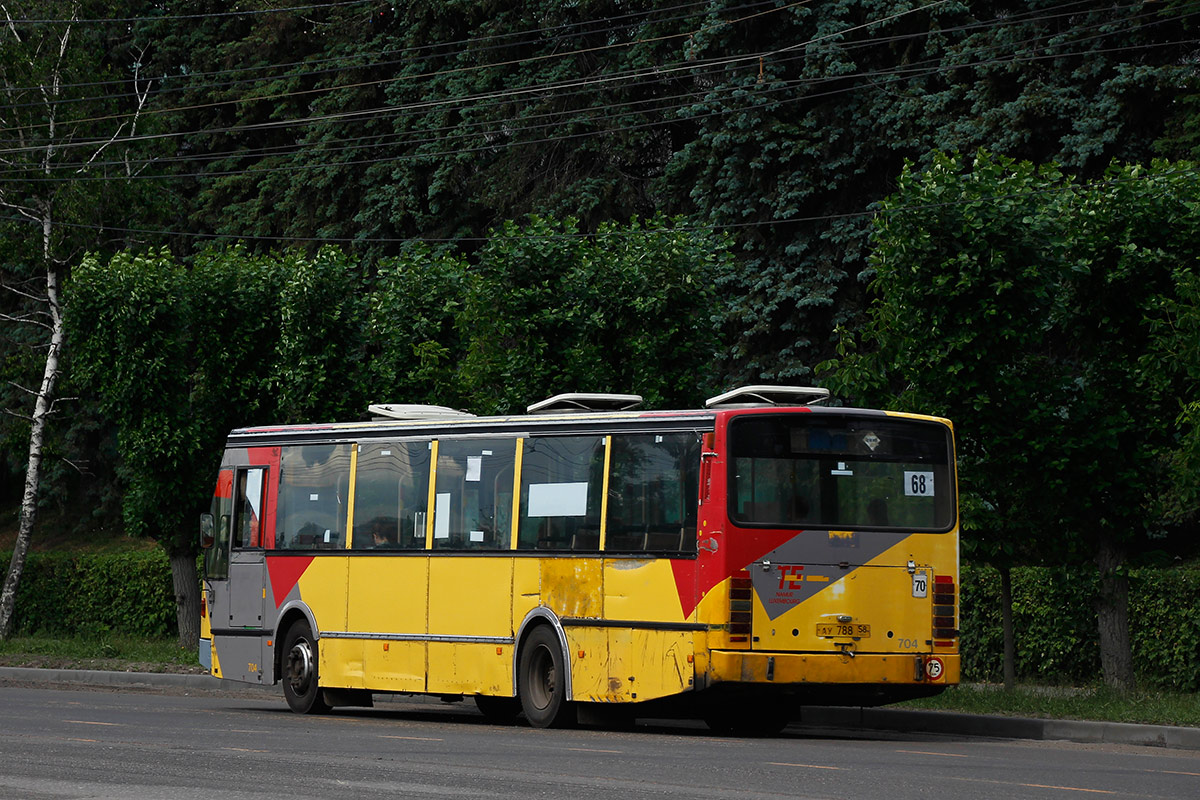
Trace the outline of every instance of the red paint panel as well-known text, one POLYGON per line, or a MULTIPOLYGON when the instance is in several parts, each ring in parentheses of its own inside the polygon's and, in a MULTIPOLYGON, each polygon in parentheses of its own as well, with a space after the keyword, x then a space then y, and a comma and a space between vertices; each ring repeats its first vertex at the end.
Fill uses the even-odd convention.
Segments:
POLYGON ((214 493, 214 497, 228 500, 232 500, 233 470, 224 469, 219 472, 218 479, 214 493))
POLYGON ((277 610, 287 596, 314 559, 314 556, 268 556, 266 560, 270 583, 277 610))

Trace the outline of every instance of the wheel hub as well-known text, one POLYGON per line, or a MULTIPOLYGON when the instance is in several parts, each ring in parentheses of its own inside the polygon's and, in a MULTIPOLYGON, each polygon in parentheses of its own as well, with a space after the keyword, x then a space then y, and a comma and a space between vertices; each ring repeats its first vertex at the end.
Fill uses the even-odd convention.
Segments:
POLYGON ((307 640, 298 640, 288 654, 288 678, 292 688, 301 694, 305 692, 313 677, 313 665, 312 650, 307 640))

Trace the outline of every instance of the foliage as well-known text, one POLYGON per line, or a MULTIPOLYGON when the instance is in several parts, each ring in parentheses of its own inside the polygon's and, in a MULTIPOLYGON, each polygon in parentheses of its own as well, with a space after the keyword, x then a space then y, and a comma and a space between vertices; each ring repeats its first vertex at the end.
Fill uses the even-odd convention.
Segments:
POLYGON ((788 5, 731 25, 722 4, 711 5, 709 23, 688 45, 697 92, 679 114, 696 122, 696 134, 671 156, 663 181, 675 193, 688 193, 694 213, 719 224, 736 225, 742 267, 726 288, 731 346, 727 369, 736 376, 787 381, 807 378, 816 361, 831 354, 835 328, 857 329, 866 300, 863 289, 874 268, 868 263, 869 207, 888 193, 905 160, 924 159, 929 151, 987 148, 1013 158, 1058 162, 1077 175, 1096 176, 1114 156, 1134 161, 1147 158, 1156 129, 1168 117, 1186 72, 1179 64, 1187 34, 1179 3, 1148 13, 1144 5, 1064 7, 1048 2, 931 3, 919 8, 908 2, 842 1, 788 5))
POLYGON ((467 260, 455 247, 444 246, 436 250, 426 243, 412 242, 399 255, 379 261, 370 296, 367 339, 371 350, 367 365, 370 386, 378 393, 371 398, 378 402, 406 402, 459 407, 467 404, 457 385, 456 366, 463 349, 455 321, 460 316, 468 271, 467 260))
POLYGON ((75 379, 93 394, 116 430, 124 485, 124 518, 129 533, 161 539, 169 549, 195 550, 194 519, 207 505, 212 481, 227 432, 241 425, 361 414, 360 362, 355 356, 363 351, 363 304, 358 268, 334 248, 309 257, 297 252, 258 256, 236 247, 210 249, 199 254, 190 268, 164 250, 144 255, 120 252, 106 262, 91 256, 78 267, 69 288, 68 323, 75 346, 75 379))
POLYGON ((1177 270, 1177 292, 1175 296, 1162 298, 1158 308, 1148 321, 1154 336, 1151 352, 1142 360, 1146 368, 1164 379, 1174 378, 1185 387, 1179 398, 1179 414, 1177 421, 1181 433, 1179 447, 1165 456, 1171 480, 1170 488, 1161 499, 1162 512, 1168 521, 1177 524, 1194 524, 1200 512, 1200 402, 1197 398, 1200 393, 1200 273, 1194 260, 1181 260, 1177 270))
MULTIPOLYGON (((1088 684, 1095 681, 1099 672, 1099 649, 1094 636, 1098 583, 1095 571, 1060 567, 1017 567, 1013 569, 1013 603, 1017 676, 1023 680, 1047 683, 1088 684)), ((1147 568, 1130 569, 1130 612, 1134 662, 1139 682, 1162 689, 1193 692, 1200 690, 1200 617, 1195 606, 1200 593, 1200 570, 1193 568, 1147 568)), ((997 681, 1002 673, 1002 643, 999 607, 999 579, 996 570, 981 566, 964 566, 961 579, 961 640, 963 681, 997 681)))
POLYGON ((608 391, 641 393, 650 407, 696 403, 711 375, 711 355, 716 347, 712 327, 717 300, 714 284, 728 264, 722 242, 671 228, 661 218, 624 227, 602 224, 594 237, 580 237, 572 219, 559 223, 535 217, 523 229, 508 223, 480 251, 470 275, 458 329, 466 350, 461 369, 462 391, 480 411, 508 413, 523 409, 531 400, 566 391, 608 391))
POLYGON ((383 260, 370 282, 357 261, 339 248, 257 255, 242 247, 205 249, 186 265, 163 249, 140 255, 122 251, 106 261, 90 256, 76 269, 70 286, 67 319, 75 350, 75 381, 93 396, 116 433, 124 491, 124 520, 130 534, 160 539, 170 550, 195 548, 194 521, 211 496, 211 482, 229 429, 254 424, 361 418, 370 401, 456 403, 480 412, 514 410, 549 393, 573 389, 642 391, 652 405, 694 401, 713 352, 714 281, 727 262, 721 242, 672 227, 662 220, 604 227, 596 238, 581 237, 573 224, 535 218, 527 228, 508 227, 477 253, 474 264, 452 248, 410 247, 403 255, 383 260))
MULTIPOLYGON (((310 258, 294 250, 283 254, 279 262, 282 278, 279 296, 274 301, 279 310, 278 341, 270 362, 269 390, 277 397, 277 420, 294 422, 338 419, 362 414, 366 404, 362 385, 366 309, 367 305, 360 267, 338 248, 326 247, 310 258)), ((261 378, 262 373, 249 373, 247 379, 261 378)))
POLYGON ((1153 511, 1164 486, 1163 458, 1176 447, 1176 397, 1187 396, 1187 376, 1147 358, 1163 345, 1164 332, 1146 324, 1177 291, 1180 264, 1195 263, 1200 221, 1192 210, 1200 195, 1200 177, 1189 165, 1113 166, 1100 183, 1078 184, 1055 170, 980 153, 974 160, 936 154, 928 171, 904 170, 898 193, 882 205, 872 258, 880 298, 864 336, 879 349, 850 354, 830 377, 848 395, 944 414, 958 422, 960 469, 968 550, 981 559, 1078 558, 1091 555, 1105 535, 1131 543, 1160 533, 1162 521, 1153 511))
MULTIPOLYGON (((176 613, 169 562, 163 550, 156 550, 103 554, 73 553, 31 553, 28 557, 16 604, 16 632, 27 635, 41 633, 92 636, 109 633, 150 638, 167 636, 175 631, 176 613)), ((0 563, 8 564, 9 554, 0 554, 0 563)))
MULTIPOLYGON (((1074 173, 1095 177, 1111 159, 1145 160, 1160 138, 1167 153, 1179 151, 1164 134, 1182 124, 1190 34, 1186 2, 1092 6, 1042 0, 915 4, 902 0, 841 0, 819 3, 715 2, 681 6, 652 0, 501 3, 419 0, 395 6, 331 6, 290 14, 209 15, 185 27, 169 17, 135 25, 136 38, 157 43, 148 61, 161 79, 159 99, 188 156, 156 164, 180 190, 185 228, 237 237, 280 237, 350 244, 370 262, 400 253, 410 239, 464 242, 530 214, 573 219, 588 233, 607 221, 677 213, 732 230, 739 268, 723 278, 725 370, 730 380, 801 381, 830 350, 835 326, 858 327, 863 309, 870 205, 889 192, 902 163, 933 150, 989 148, 1016 158, 1058 162, 1074 173)), ((209 0, 184 0, 172 13, 210 12, 209 0)))

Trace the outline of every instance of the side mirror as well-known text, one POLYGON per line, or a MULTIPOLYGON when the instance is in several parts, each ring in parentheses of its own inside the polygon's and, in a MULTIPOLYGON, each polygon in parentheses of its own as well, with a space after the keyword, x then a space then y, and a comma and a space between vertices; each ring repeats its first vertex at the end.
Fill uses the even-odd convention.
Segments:
POLYGON ((215 541, 214 534, 214 519, 212 513, 203 513, 200 519, 200 545, 202 549, 208 549, 212 547, 215 541))

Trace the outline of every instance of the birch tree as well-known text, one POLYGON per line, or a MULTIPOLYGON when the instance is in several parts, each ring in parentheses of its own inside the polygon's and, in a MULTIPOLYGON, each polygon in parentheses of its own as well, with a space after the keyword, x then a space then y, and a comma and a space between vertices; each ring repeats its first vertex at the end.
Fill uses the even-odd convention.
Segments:
MULTIPOLYGON (((71 261, 103 236, 102 216, 106 205, 97 173, 107 170, 130 177, 127 158, 107 165, 100 159, 134 134, 151 89, 133 69, 132 96, 123 109, 117 96, 95 98, 97 79, 111 72, 109 39, 103 28, 82 25, 80 1, 17 3, 0 1, 0 208, 4 213, 5 263, 0 264, 0 275, 9 298, 0 307, 0 323, 32 327, 35 335, 22 338, 43 356, 40 381, 16 387, 27 399, 24 408, 4 409, 29 425, 28 453, 18 532, 0 599, 0 640, 12 633, 16 595, 36 521, 48 424, 62 398, 57 397, 65 344, 61 284, 71 261)), ((115 198, 108 192, 108 206, 115 198)))

